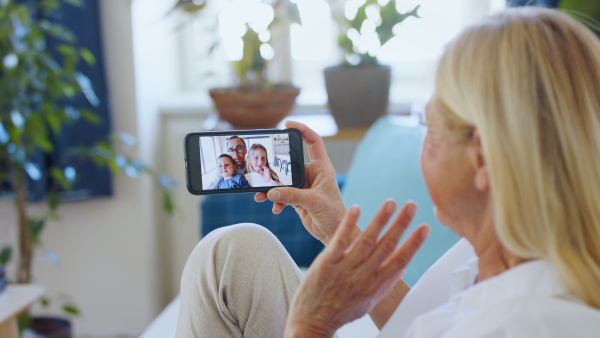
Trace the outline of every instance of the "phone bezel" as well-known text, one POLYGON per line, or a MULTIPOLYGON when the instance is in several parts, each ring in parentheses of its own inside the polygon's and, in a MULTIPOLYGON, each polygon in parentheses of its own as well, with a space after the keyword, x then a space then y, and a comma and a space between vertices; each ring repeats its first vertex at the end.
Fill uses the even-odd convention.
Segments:
POLYGON ((292 175, 292 185, 286 187, 293 187, 300 188, 304 186, 305 182, 305 177, 303 147, 302 135, 297 129, 257 129, 255 130, 223 131, 193 132, 186 135, 184 139, 184 156, 185 162, 186 184, 188 191, 195 195, 221 194, 232 193, 261 192, 267 191, 278 186, 259 187, 228 189, 219 189, 203 190, 201 176, 194 176, 192 173, 201 171, 199 138, 206 136, 250 135, 278 134, 287 133, 289 136, 291 171, 292 175), (199 177, 201 179, 194 179, 199 177))

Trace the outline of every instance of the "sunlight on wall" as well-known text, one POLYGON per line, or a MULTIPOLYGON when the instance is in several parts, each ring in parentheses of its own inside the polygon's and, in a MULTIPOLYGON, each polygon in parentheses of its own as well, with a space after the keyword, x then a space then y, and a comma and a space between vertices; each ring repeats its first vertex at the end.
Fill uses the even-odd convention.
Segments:
MULTIPOLYGON (((359 29, 350 30, 345 33, 358 42, 357 52, 376 54, 380 62, 392 66, 392 84, 390 100, 393 104, 404 104, 428 97, 432 86, 435 61, 439 56, 444 45, 465 26, 491 12, 505 7, 505 0, 397 0, 397 8, 400 13, 410 11, 417 5, 421 5, 418 12, 421 18, 410 17, 394 28, 396 36, 382 46, 373 31, 380 20, 377 5, 372 6, 368 12, 369 22, 359 29)), ((265 42, 260 50, 262 56, 269 60, 289 56, 280 54, 282 49, 272 48, 283 36, 266 28, 274 18, 271 2, 264 0, 233 0, 212 2, 203 13, 201 20, 194 20, 195 32, 189 37, 194 39, 188 48, 184 42, 183 50, 193 49, 189 55, 194 55, 184 67, 184 76, 190 82, 188 88, 208 88, 228 85, 235 81, 228 62, 241 59, 243 48, 242 37, 247 31, 247 25, 256 29, 261 41, 265 42), (213 44, 217 45, 218 53, 207 53, 213 44), (210 26, 218 26, 218 31, 211 31, 210 26), (270 42, 271 34, 275 39, 270 42)), ((279 73, 290 73, 293 84, 301 88, 301 93, 297 100, 297 104, 312 106, 326 105, 327 100, 323 78, 323 68, 340 64, 344 56, 337 44, 339 28, 332 16, 332 11, 352 17, 365 0, 289 0, 297 5, 302 25, 290 23, 290 61, 285 63, 285 69, 272 68, 279 73)), ((378 0, 379 6, 385 5, 389 0, 378 0)))
POLYGON ((332 36, 330 9, 329 5, 323 0, 298 0, 296 2, 299 10, 302 24, 293 23, 290 28, 292 56, 294 60, 325 60, 331 52, 332 46, 330 37, 332 36))
POLYGON ((260 52, 262 57, 268 60, 272 59, 274 53, 272 47, 267 42, 271 36, 268 27, 274 18, 274 12, 272 6, 261 2, 261 0, 234 0, 219 14, 219 31, 227 61, 238 61, 242 59, 243 55, 243 44, 242 37, 246 34, 248 27, 256 32, 264 43, 260 46, 260 52))

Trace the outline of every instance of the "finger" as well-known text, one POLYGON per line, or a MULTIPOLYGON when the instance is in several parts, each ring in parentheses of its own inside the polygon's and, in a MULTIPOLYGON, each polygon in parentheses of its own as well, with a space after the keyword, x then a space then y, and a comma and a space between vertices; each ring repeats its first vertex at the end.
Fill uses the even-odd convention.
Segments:
POLYGON ((356 241, 347 259, 349 266, 356 266, 364 261, 369 257, 377 245, 379 234, 389 220, 396 207, 395 201, 391 200, 387 200, 380 208, 363 233, 356 241))
POLYGON ((295 188, 287 187, 279 188, 272 189, 267 192, 267 197, 269 200, 283 204, 291 204, 296 205, 305 206, 312 201, 314 201, 315 192, 308 189, 303 190, 295 188))
POLYGON ((360 208, 357 206, 351 206, 345 214, 341 222, 335 232, 330 245, 326 247, 326 251, 328 251, 333 261, 338 262, 343 256, 347 248, 351 246, 353 230, 360 215, 360 208))
POLYGON ((416 213, 416 204, 413 202, 408 202, 393 220, 385 233, 378 241, 377 245, 371 256, 363 263, 367 266, 378 266, 396 250, 398 242, 410 224, 416 213))
POLYGON ((286 205, 284 204, 275 202, 274 204, 273 202, 273 206, 272 210, 273 214, 277 214, 281 213, 286 205))
POLYGON ((259 192, 255 194, 254 199, 255 201, 260 203, 265 201, 269 198, 267 198, 267 193, 263 192, 259 192))
POLYGON ((401 270, 405 269, 418 250, 422 245, 430 232, 430 228, 426 225, 421 225, 414 231, 410 235, 406 241, 388 258, 380 266, 378 273, 378 280, 385 281, 383 280, 388 280, 401 270))
POLYGON ((299 122, 293 121, 286 121, 286 128, 291 128, 299 130, 302 135, 304 143, 306 143, 308 152, 311 160, 328 160, 327 152, 322 139, 318 134, 307 126, 299 122))
POLYGON ((382 230, 385 226, 389 220, 394 211, 396 210, 397 204, 394 200, 388 198, 382 205, 373 219, 369 224, 365 230, 364 235, 377 240, 382 230))

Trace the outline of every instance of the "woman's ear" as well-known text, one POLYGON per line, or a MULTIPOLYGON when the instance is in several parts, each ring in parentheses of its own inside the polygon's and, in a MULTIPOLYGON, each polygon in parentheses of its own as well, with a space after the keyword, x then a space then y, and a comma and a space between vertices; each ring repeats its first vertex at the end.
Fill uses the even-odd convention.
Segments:
POLYGON ((482 146, 481 142, 481 138, 479 132, 475 129, 473 134, 473 138, 474 156, 473 161, 475 172, 475 185, 476 189, 483 192, 489 190, 489 177, 486 164, 482 146))

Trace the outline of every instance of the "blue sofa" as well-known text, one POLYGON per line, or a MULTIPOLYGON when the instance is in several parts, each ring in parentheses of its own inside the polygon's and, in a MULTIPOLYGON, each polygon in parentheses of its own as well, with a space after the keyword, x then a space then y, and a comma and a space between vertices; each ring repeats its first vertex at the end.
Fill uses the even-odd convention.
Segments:
MULTIPOLYGON (((426 189, 420 167, 419 158, 421 143, 425 130, 424 126, 419 125, 416 117, 404 117, 384 116, 375 122, 366 134, 355 152, 351 166, 345 178, 338 180, 346 206, 359 205, 363 211, 358 225, 363 229, 386 198, 394 198, 400 205, 409 200, 415 201, 420 208, 408 232, 419 224, 426 223, 432 227, 429 238, 408 267, 403 278, 409 285, 413 285, 427 268, 460 238, 436 221, 433 205, 426 189)), ((298 216, 292 208, 286 207, 280 215, 272 215, 272 202, 257 203, 253 201, 253 194, 239 194, 207 196, 202 203, 201 233, 204 235, 219 227, 242 222, 252 222, 263 225, 276 235, 298 265, 302 267, 309 266, 312 261, 323 248, 322 244, 314 239, 303 227, 298 216), (230 210, 234 205, 237 213, 226 213, 226 209, 230 210)))

